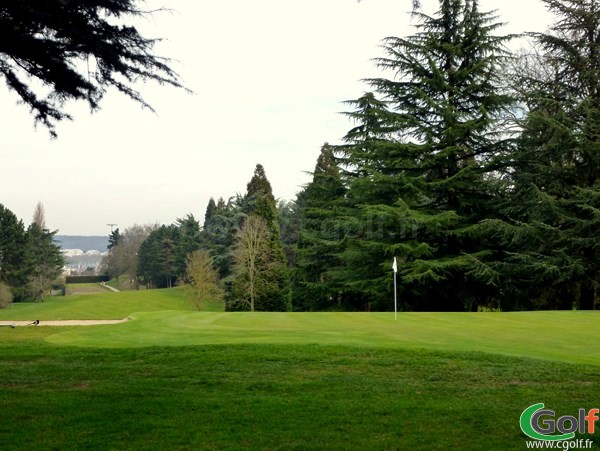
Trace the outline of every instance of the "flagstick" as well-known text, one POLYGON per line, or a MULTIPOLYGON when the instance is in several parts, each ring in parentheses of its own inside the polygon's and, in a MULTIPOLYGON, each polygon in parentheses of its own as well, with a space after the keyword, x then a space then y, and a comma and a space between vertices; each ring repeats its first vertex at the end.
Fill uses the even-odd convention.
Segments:
POLYGON ((394 298, 395 316, 395 320, 397 320, 397 293, 396 282, 397 264, 397 260, 395 256, 394 258, 392 267, 394 274, 394 298))
POLYGON ((397 320, 397 299, 396 280, 396 272, 394 272, 394 297, 395 315, 395 320, 397 320))

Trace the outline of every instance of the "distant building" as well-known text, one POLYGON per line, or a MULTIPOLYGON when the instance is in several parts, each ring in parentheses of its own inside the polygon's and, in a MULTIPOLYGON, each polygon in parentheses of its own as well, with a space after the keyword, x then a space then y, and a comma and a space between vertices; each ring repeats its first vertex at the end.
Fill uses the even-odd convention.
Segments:
POLYGON ((85 253, 80 249, 61 249, 66 262, 65 266, 63 271, 65 275, 77 275, 88 274, 91 272, 98 274, 101 264, 103 256, 108 254, 105 252, 101 252, 97 250, 89 250, 85 253))

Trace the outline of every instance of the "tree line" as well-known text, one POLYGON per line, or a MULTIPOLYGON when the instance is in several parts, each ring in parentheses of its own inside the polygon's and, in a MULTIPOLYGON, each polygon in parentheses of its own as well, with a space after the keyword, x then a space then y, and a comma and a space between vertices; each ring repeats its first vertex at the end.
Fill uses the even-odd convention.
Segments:
POLYGON ((32 222, 26 229, 22 220, 18 219, 14 213, 0 203, 0 308, 13 301, 36 300, 43 300, 48 293, 53 284, 61 284, 60 278, 64 262, 60 248, 54 241, 55 231, 51 231, 46 228, 44 210, 42 204, 38 203, 34 213, 32 222))
POLYGON ((349 103, 355 126, 346 134, 343 145, 335 146, 327 174, 312 182, 328 188, 329 196, 307 194, 307 230, 299 244, 299 264, 311 270, 301 272, 308 293, 321 294, 323 303, 339 300, 360 309, 388 309, 391 290, 390 263, 395 256, 399 262, 399 298, 405 308, 413 310, 473 310, 481 307, 506 309, 567 308, 593 309, 597 306, 598 266, 597 252, 599 151, 600 5, 590 0, 544 0, 556 19, 548 33, 529 33, 533 48, 514 55, 506 46, 511 37, 496 34, 500 27, 492 13, 480 12, 477 1, 442 0, 433 17, 416 11, 416 33, 405 38, 390 37, 383 41, 384 55, 375 62, 394 77, 367 79, 371 91, 349 103), (322 255, 327 256, 327 265, 320 266, 322 255))
POLYGON ((277 205, 263 167, 258 164, 243 196, 239 194, 225 201, 221 198, 216 202, 211 198, 202 224, 191 214, 177 220, 172 225, 159 225, 135 226, 127 229, 121 234, 118 228, 109 235, 109 253, 103 261, 104 271, 115 277, 125 274, 135 286, 143 285, 149 288, 168 288, 178 285, 188 286, 198 301, 207 296, 224 296, 228 310, 290 311, 291 305, 290 276, 281 234, 277 205))
POLYGON ((391 78, 366 79, 371 91, 349 103, 354 126, 345 136, 343 145, 323 149, 322 161, 303 195, 305 226, 298 244, 299 285, 307 291, 299 299, 320 299, 323 306, 337 303, 359 309, 389 309, 392 287, 390 268, 393 257, 399 258, 399 298, 404 308, 414 310, 474 310, 478 308, 523 309, 573 308, 590 309, 597 307, 599 264, 597 251, 600 160, 600 4, 585 0, 544 0, 556 19, 548 33, 529 33, 533 48, 514 55, 506 46, 511 37, 496 34, 500 27, 492 13, 480 11, 476 0, 441 0, 436 14, 413 13, 419 21, 414 34, 405 38, 392 37, 383 40, 384 55, 375 61, 391 78))
POLYGON ((153 286, 170 286, 186 277, 186 257, 203 250, 220 278, 228 309, 285 310, 390 310, 393 289, 391 267, 394 256, 398 261, 398 299, 405 310, 550 309, 596 309, 600 267, 598 247, 600 204, 600 4, 591 0, 542 0, 556 18, 548 33, 529 33, 532 48, 516 53, 507 48, 512 37, 499 34, 501 27, 493 13, 480 11, 477 0, 439 0, 439 9, 432 16, 417 10, 412 12, 417 21, 413 35, 387 38, 382 43, 383 55, 374 60, 385 75, 365 80, 369 91, 347 103, 353 125, 339 145, 323 145, 311 181, 291 203, 276 203, 262 166, 258 166, 245 194, 209 202, 202 227, 192 216, 151 232, 140 248, 136 277, 153 286))

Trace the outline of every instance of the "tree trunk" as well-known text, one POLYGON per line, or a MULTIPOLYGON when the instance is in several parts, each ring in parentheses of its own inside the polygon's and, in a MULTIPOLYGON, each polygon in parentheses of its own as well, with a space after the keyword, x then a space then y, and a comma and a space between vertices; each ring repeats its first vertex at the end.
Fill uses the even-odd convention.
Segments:
POLYGON ((595 290, 591 280, 587 279, 582 283, 581 287, 579 303, 579 309, 584 310, 593 310, 595 305, 595 290))

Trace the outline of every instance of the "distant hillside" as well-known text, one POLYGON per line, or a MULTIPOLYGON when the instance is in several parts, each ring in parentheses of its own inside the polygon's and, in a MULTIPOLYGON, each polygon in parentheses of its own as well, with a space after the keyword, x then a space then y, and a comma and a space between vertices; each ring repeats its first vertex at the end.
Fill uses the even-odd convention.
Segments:
POLYGON ((60 246, 63 249, 80 249, 84 252, 91 250, 96 250, 100 252, 107 252, 108 236, 76 236, 56 235, 55 240, 60 246))

